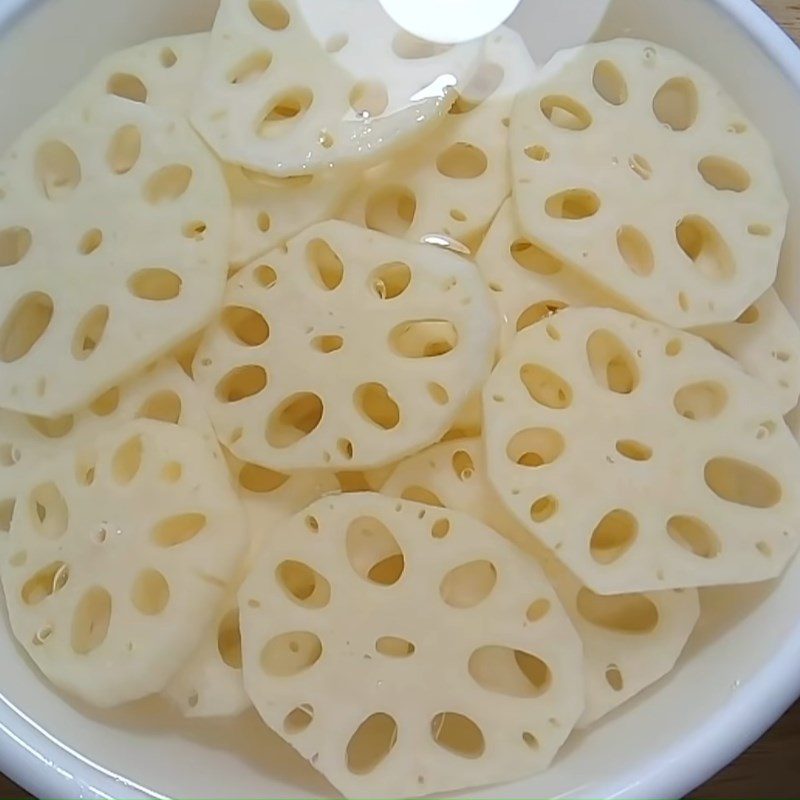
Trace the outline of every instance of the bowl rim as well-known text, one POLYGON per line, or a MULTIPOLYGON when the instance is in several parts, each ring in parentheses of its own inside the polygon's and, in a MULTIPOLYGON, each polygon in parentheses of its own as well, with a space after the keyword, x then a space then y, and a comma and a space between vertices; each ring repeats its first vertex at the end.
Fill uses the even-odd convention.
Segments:
MULTIPOLYGON (((679 798, 711 777, 759 738, 785 711, 800 694, 800 672, 795 668, 800 659, 800 624, 799 620, 778 651, 719 709, 688 735, 657 755, 594 786, 592 795, 610 800, 642 800, 646 798, 679 798)), ((7 777, 37 797, 80 797, 89 800, 114 800, 118 798, 146 798, 169 799, 96 764, 50 734, 0 693, 0 768, 7 777)), ((706 0, 733 20, 768 57, 800 95, 800 49, 776 22, 752 0, 706 0)), ((28 8, 45 0, 0 0, 0 33, 6 32, 28 8)))

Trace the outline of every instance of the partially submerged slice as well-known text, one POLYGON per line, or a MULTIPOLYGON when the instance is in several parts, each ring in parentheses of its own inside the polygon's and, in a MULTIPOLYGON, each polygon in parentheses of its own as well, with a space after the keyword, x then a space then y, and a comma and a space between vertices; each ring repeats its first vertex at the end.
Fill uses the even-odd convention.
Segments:
POLYGON ((323 498, 290 520, 261 555, 239 593, 245 687, 265 722, 294 747, 347 797, 407 797, 514 779, 546 768, 584 709, 580 643, 537 563, 464 514, 369 493, 323 498), (538 599, 548 606, 545 614, 531 622, 526 611, 538 599))
POLYGON ((520 332, 484 387, 484 415, 488 469, 492 484, 519 522, 550 548, 593 591, 605 594, 764 580, 778 575, 796 550, 800 528, 800 501, 793 489, 800 480, 800 449, 781 417, 782 408, 758 380, 744 373, 733 361, 696 336, 608 309, 569 309, 520 332))
POLYGON ((57 686, 98 707, 114 706, 160 691, 197 646, 248 546, 244 516, 225 469, 200 435, 188 429, 143 419, 47 462, 30 474, 14 513, 7 550, 0 569, 13 634, 45 676, 57 686))
POLYGON ((356 470, 383 466, 440 438, 468 399, 484 382, 493 361, 496 332, 495 311, 474 265, 446 250, 407 242, 341 222, 332 221, 312 227, 230 278, 220 321, 209 329, 194 362, 194 376, 206 395, 209 412, 220 439, 238 458, 280 471, 313 468, 356 470))
POLYGON ((187 717, 218 717, 238 715, 252 704, 243 687, 241 640, 237 594, 240 585, 261 549, 290 517, 323 495, 338 491, 338 484, 331 473, 307 471, 289 476, 240 461, 229 455, 228 462, 238 493, 246 514, 249 539, 248 553, 217 612, 214 622, 206 631, 196 652, 172 679, 164 692, 187 717))
POLYGON ((480 43, 446 47, 423 42, 401 31, 385 13, 379 3, 360 0, 335 0, 323 4, 298 0, 223 0, 214 24, 207 64, 198 88, 191 120, 222 159, 275 175, 298 175, 325 170, 338 163, 372 161, 399 145, 422 136, 445 113, 455 98, 454 88, 466 81, 480 56, 480 43))
POLYGON ((456 101, 443 121, 424 143, 415 146, 369 171, 357 194, 346 206, 341 218, 392 235, 454 248, 458 252, 474 253, 488 225, 511 189, 508 155, 508 127, 512 104, 516 95, 532 78, 535 68, 525 44, 516 32, 502 26, 486 39, 483 63, 456 101))
POLYGON ((787 201, 767 142, 712 76, 677 52, 649 42, 621 39, 560 52, 541 70, 534 85, 519 96, 513 112, 510 137, 514 195, 523 231, 530 240, 577 268, 649 316, 681 328, 733 320, 774 283, 787 217, 787 201))
MULTIPOLYGON (((476 439, 465 439, 436 445, 401 462, 381 491, 390 496, 430 503, 469 514, 538 558, 583 643, 583 661, 586 686, 586 707, 578 727, 591 724, 659 679, 673 668, 699 616, 698 592, 693 589, 601 596, 585 587, 506 510, 488 480, 482 442, 476 439)), ((529 608, 529 616, 534 618, 547 612, 546 600, 542 600, 529 608)), ((549 505, 542 501, 538 514, 545 516, 549 505)))
POLYGON ((0 405, 11 410, 54 417, 76 409, 170 350, 209 321, 221 300, 227 268, 230 204, 219 165, 185 121, 164 111, 113 97, 104 97, 84 107, 79 102, 63 104, 24 132, 0 165, 0 261, 5 265, 0 274, 0 405))

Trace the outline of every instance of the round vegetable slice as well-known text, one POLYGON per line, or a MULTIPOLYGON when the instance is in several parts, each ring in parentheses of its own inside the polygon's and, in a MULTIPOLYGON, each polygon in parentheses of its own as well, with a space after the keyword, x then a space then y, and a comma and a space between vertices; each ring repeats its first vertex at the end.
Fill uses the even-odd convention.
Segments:
MULTIPOLYGON (((693 589, 601 596, 592 592, 524 529, 505 508, 488 480, 482 442, 476 439, 462 439, 436 445, 399 463, 381 491, 387 495, 412 500, 421 500, 471 515, 538 558, 583 643, 583 658, 586 686, 586 708, 577 727, 586 727, 659 679, 673 668, 699 617, 698 591, 693 589)), ((542 598, 529 606, 528 616, 533 619, 548 612, 547 600, 542 598)), ((543 501, 538 509, 541 517, 548 512, 548 504, 543 501)))
POLYGON ((289 518, 323 495, 338 492, 338 484, 330 472, 308 471, 287 475, 242 462, 228 454, 228 463, 235 480, 240 499, 245 509, 250 540, 248 554, 238 575, 231 585, 212 625, 206 632, 199 647, 191 658, 172 679, 164 692, 187 717, 219 717, 239 714, 251 705, 242 682, 242 655, 237 592, 260 550, 289 518))
POLYGON ((0 406, 43 416, 57 416, 77 408, 162 355, 205 324, 218 307, 223 292, 227 266, 230 205, 219 165, 185 121, 164 111, 113 97, 104 97, 86 106, 68 103, 52 111, 24 133, 0 164, 0 254, 6 265, 0 273, 0 406))
POLYGON ((324 498, 291 519, 261 556, 239 592, 245 687, 265 722, 290 743, 347 797, 415 796, 519 777, 546 768, 584 708, 580 644, 539 565, 465 514, 369 493, 324 498), (539 598, 549 602, 549 610, 534 623, 527 618, 528 605, 539 598))
POLYGON ((321 468, 356 470, 381 466, 439 439, 470 396, 479 388, 492 366, 497 323, 490 299, 473 264, 446 250, 403 241, 335 220, 312 227, 231 278, 219 322, 209 329, 194 362, 194 375, 207 397, 209 412, 220 439, 239 458, 278 470, 321 468))
POLYGON ((377 3, 364 0, 339 0, 322 4, 296 0, 222 0, 213 28, 208 60, 195 101, 192 122, 222 159, 275 175, 298 175, 326 170, 339 163, 373 160, 393 147, 419 137, 445 113, 456 97, 453 89, 468 78, 481 56, 480 42, 450 47, 423 42, 401 31, 377 3))
POLYGON ((55 685, 98 707, 113 706, 159 691, 196 648, 248 546, 244 515, 224 468, 201 436, 187 429, 146 419, 127 424, 87 445, 48 461, 31 473, 14 511, 6 557, 0 565, 12 632, 42 672, 55 685))
POLYGON ((533 77, 535 66, 519 34, 502 26, 486 38, 483 64, 464 89, 444 120, 426 141, 370 170, 357 194, 346 206, 341 218, 391 235, 453 247, 458 252, 474 253, 490 222, 511 189, 508 162, 508 127, 512 104, 516 95, 533 77))
POLYGON ((523 231, 529 239, 597 281, 647 315, 680 328, 733 320, 774 283, 789 208, 768 143, 713 77, 679 53, 649 42, 621 38, 558 53, 539 74, 534 85, 518 97, 512 116, 510 141, 515 198, 523 231))
MULTIPOLYGON (((509 199, 497 214, 476 256, 476 262, 491 292, 503 321, 501 329, 501 352, 505 351, 519 331, 569 306, 601 306, 631 311, 625 303, 568 265, 545 252, 522 234, 514 215, 513 204, 509 199)), ((800 371, 794 368, 800 356, 800 328, 771 288, 739 316, 735 321, 693 328, 692 332, 708 340, 718 349, 733 357, 752 375, 762 380, 775 395, 785 413, 795 407, 800 391, 800 371)))
POLYGON ((489 479, 517 520, 550 548, 593 591, 605 594, 764 580, 778 575, 797 548, 800 501, 791 489, 800 479, 800 449, 781 417, 781 408, 760 382, 744 373, 732 360, 698 337, 610 309, 569 309, 520 333, 484 387, 484 415, 489 479))

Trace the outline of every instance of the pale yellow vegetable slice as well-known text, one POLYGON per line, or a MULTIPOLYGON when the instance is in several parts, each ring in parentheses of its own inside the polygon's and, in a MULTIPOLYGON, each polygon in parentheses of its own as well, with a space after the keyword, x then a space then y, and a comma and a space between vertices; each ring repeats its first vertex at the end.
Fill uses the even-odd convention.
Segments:
POLYGON ((767 141, 713 77, 685 57, 666 47, 643 41, 620 38, 558 53, 539 73, 534 85, 518 97, 512 116, 510 141, 515 200, 523 233, 536 244, 569 263, 647 315, 680 328, 733 320, 774 283, 789 207, 767 141))
POLYGON ((187 717, 216 717, 237 715, 252 706, 242 682, 242 658, 237 591, 261 549, 290 517, 323 495, 338 492, 338 484, 331 473, 308 471, 286 475, 240 461, 229 455, 228 462, 234 477, 239 497, 245 509, 250 540, 247 557, 227 592, 214 623, 206 632, 199 647, 190 659, 172 679, 164 692, 187 717))
POLYGON ((518 334, 484 388, 484 416, 489 478, 509 510, 593 590, 605 594, 764 580, 778 575, 797 549, 800 526, 800 501, 793 489, 800 479, 800 448, 783 421, 781 406, 762 384, 701 338, 609 309, 569 309, 518 334))
MULTIPOLYGON (((522 234, 514 216, 513 202, 507 201, 496 216, 476 256, 476 262, 498 308, 501 318, 501 353, 507 349, 517 332, 569 306, 600 306, 629 311, 625 303, 565 263, 546 253, 522 234)), ((752 375, 762 380, 778 399, 784 413, 795 407, 800 389, 800 371, 796 367, 800 353, 800 330, 774 290, 770 289, 733 322, 696 327, 692 331, 735 359, 752 375)))
POLYGON ((480 42, 446 48, 417 40, 400 30, 385 13, 379 3, 362 0, 335 0, 321 4, 292 0, 222 0, 213 28, 208 60, 197 92, 192 122, 222 159, 282 177, 323 171, 338 163, 373 161, 393 148, 423 135, 445 113, 455 98, 454 88, 465 83, 481 56, 480 42))
POLYGON ((227 268, 230 206, 220 166, 184 120, 165 111, 113 97, 103 97, 85 106, 73 101, 58 107, 25 131, 0 164, 0 263, 5 264, 0 275, 0 407, 46 416, 56 416, 74 410, 161 356, 208 322, 221 301, 227 268))
POLYGON ((291 519, 261 556, 239 592, 245 687, 265 722, 292 745, 347 797, 405 797, 441 792, 529 775, 546 767, 583 711, 583 680, 580 643, 538 564, 465 514, 369 493, 324 498, 291 519), (528 619, 528 607, 538 600, 549 606, 536 622, 528 619))
MULTIPOLYGON (((488 480, 482 441, 478 439, 462 439, 436 445, 400 463, 382 489, 386 495, 432 503, 469 514, 538 558, 583 643, 587 705, 578 727, 589 725, 659 679, 673 668, 699 616, 698 592, 692 589, 606 596, 596 595, 584 586, 522 527, 504 507, 488 480)), ((546 604, 542 602, 532 607, 531 616, 546 613, 546 604)))
POLYGON ((346 206, 341 218, 370 228, 412 240, 452 246, 473 253, 500 205, 512 190, 508 161, 508 127, 512 104, 516 95, 533 77, 535 66, 520 35, 502 26, 486 39, 483 64, 442 122, 426 141, 370 170, 357 194, 346 206))
POLYGON ((114 706, 160 691, 197 646, 220 601, 224 588, 235 574, 248 545, 244 514, 224 468, 201 436, 188 428, 140 419, 71 452, 65 452, 30 473, 13 516, 6 558, 0 563, 8 613, 14 635, 43 674, 57 686, 96 706, 114 706))
POLYGON ((407 242, 342 222, 332 221, 311 227, 282 247, 249 265, 230 280, 220 321, 209 329, 194 362, 194 377, 205 394, 209 414, 222 443, 241 459, 280 471, 314 468, 358 470, 383 466, 440 438, 486 378, 493 362, 497 322, 491 300, 473 264, 444 249, 407 242))

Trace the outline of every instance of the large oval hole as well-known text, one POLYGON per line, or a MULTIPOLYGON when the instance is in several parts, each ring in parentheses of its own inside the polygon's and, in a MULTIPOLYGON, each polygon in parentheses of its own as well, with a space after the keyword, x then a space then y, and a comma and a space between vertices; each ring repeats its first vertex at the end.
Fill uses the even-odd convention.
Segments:
POLYGON ((262 670, 268 675, 276 677, 287 677, 295 675, 308 669, 318 661, 322 654, 322 643, 317 635, 308 631, 294 631, 275 636, 268 641, 261 651, 260 662, 262 670))
POLYGON ((99 305, 94 307, 83 317, 78 326, 73 337, 71 352, 74 358, 78 360, 85 360, 94 353, 100 343, 105 332, 109 317, 109 308, 105 305, 99 305))
POLYGON ((220 621, 217 631, 217 650, 224 663, 232 669, 241 670, 243 661, 242 656, 241 633, 239 619, 239 608, 234 608, 227 611, 220 621))
POLYGON ((438 155, 436 162, 437 171, 446 177, 457 179, 473 179, 478 177, 486 171, 488 163, 485 153, 477 146, 464 142, 457 142, 438 155))
POLYGON ((119 72, 111 75, 107 81, 106 86, 107 93, 133 102, 144 103, 147 101, 148 95, 147 87, 139 77, 130 73, 126 73, 119 72))
POLYGON ((634 543, 638 534, 638 523, 635 517, 628 511, 621 509, 615 509, 608 513, 602 518, 593 531, 590 541, 590 552, 593 559, 600 564, 609 564, 615 562, 627 552, 634 543))
POLYGON ((369 229, 379 231, 398 238, 402 238, 412 225, 416 214, 417 206, 416 195, 408 187, 393 185, 379 187, 368 198, 365 211, 365 224, 369 229))
POLYGON ((582 131, 589 127, 592 122, 591 114, 582 104, 570 97, 561 95, 550 95, 540 100, 540 108, 543 115, 555 126, 562 129, 576 131, 582 131))
POLYGON ((781 485, 772 475, 759 467, 734 458, 718 457, 707 462, 704 471, 705 482, 712 491, 723 500, 741 505, 757 508, 771 508, 780 502, 782 495, 781 485))
POLYGON ((313 102, 314 96, 311 90, 306 87, 296 87, 283 92, 270 102, 256 128, 257 135, 264 139, 272 139, 288 135, 294 128, 296 123, 307 113, 313 102))
POLYGON ((651 245, 645 235, 635 227, 627 225, 618 230, 616 239, 619 252, 628 268, 636 275, 645 277, 651 274, 655 266, 654 257, 651 245))
POLYGON ((450 321, 438 319, 423 319, 406 321, 395 326, 389 334, 389 343, 393 350, 400 355, 407 358, 422 358, 435 357, 447 354, 457 346, 459 338, 455 325, 450 321))
POLYGON ((586 620, 592 624, 610 631, 632 634, 647 634, 655 629, 659 621, 658 607, 646 595, 635 593, 612 595, 598 595, 586 587, 582 587, 578 592, 576 603, 579 614, 586 620))
POLYGON ((14 226, 0 230, 0 267, 4 267, 13 266, 19 263, 25 256, 29 250, 32 243, 32 237, 29 229, 24 227, 14 226))
POLYGON ((241 306, 226 306, 223 310, 221 316, 221 324, 233 339, 238 343, 251 347, 261 346, 268 339, 270 332, 269 325, 264 317, 256 310, 241 306))
POLYGON ((407 289, 411 280, 411 271, 408 265, 402 262, 396 261, 382 264, 370 273, 369 284, 380 299, 389 300, 399 296, 407 289))
POLYGON ((518 238, 510 245, 509 252, 514 261, 525 270, 542 275, 553 275, 561 271, 564 265, 561 261, 546 252, 542 248, 526 239, 518 238))
POLYGON ((141 133, 135 125, 125 125, 118 129, 111 138, 106 154, 106 161, 112 172, 118 175, 126 174, 135 166, 139 159, 141 152, 141 133))
POLYGON ((315 278, 320 285, 327 290, 334 290, 339 286, 343 278, 343 263, 340 257, 326 241, 317 238, 310 241, 306 246, 306 257, 314 270, 315 278))
POLYGON ((138 271, 131 276, 128 281, 128 288, 131 294, 140 299, 159 302, 171 300, 177 298, 182 288, 182 278, 170 270, 162 268, 146 268, 138 271))
POLYGON ((324 608, 330 600, 331 590, 329 581, 305 563, 293 560, 284 560, 276 569, 276 578, 288 597, 298 604, 307 608, 324 608))
POLYGON ((674 131, 685 131, 693 125, 697 118, 699 107, 698 93, 694 83, 687 77, 676 77, 665 82, 659 89, 654 97, 652 107, 657 120, 674 131))
POLYGON ((155 616, 163 612, 168 604, 170 596, 170 587, 164 575, 158 570, 149 568, 140 571, 133 583, 131 591, 131 602, 140 613, 147 616, 155 616))
POLYGON ((463 758, 474 759, 478 758, 485 752, 485 741, 482 731, 475 722, 465 715, 450 711, 437 713, 431 721, 431 735, 435 743, 450 752, 463 758))
POLYGON ((180 421, 182 410, 182 402, 180 396, 173 390, 163 390, 148 397, 141 405, 137 413, 137 418, 145 418, 177 425, 180 421))
POLYGON ((703 217, 692 215, 681 219, 676 228, 676 239, 681 249, 698 271, 711 280, 718 281, 728 280, 733 276, 735 269, 735 262, 730 248, 714 226, 703 217))
POLYGON ((354 393, 354 403, 363 416, 379 428, 386 430, 391 430, 399 424, 400 418, 400 413, 398 405, 391 396, 385 386, 379 383, 369 383, 358 386, 354 393))
POLYGON ((183 196, 188 189, 193 176, 193 170, 185 164, 172 164, 161 168, 150 176, 144 186, 144 197, 147 202, 155 205, 172 202, 183 196))
POLYGON ((251 53, 238 62, 228 73, 228 82, 235 85, 241 85, 249 83, 259 78, 271 65, 273 56, 268 50, 262 50, 251 53))
POLYGON ((250 10, 253 16, 261 25, 270 30, 275 31, 283 30, 290 24, 290 15, 286 8, 277 0, 250 0, 249 5, 250 10))
POLYGON ((546 663, 536 656, 524 651, 503 646, 490 645, 479 648, 471 654, 468 664, 468 669, 472 678, 485 690, 515 697, 525 698, 538 697, 549 688, 551 677, 550 670, 546 663))
POLYGON ((69 567, 62 561, 55 561, 36 571, 23 585, 21 591, 21 598, 26 605, 32 606, 40 603, 47 598, 64 588, 69 578, 69 567))
POLYGON ((405 658, 413 655, 415 651, 415 647, 413 643, 401 637, 389 636, 384 636, 377 639, 375 646, 376 651, 381 654, 391 658, 405 658))
POLYGON ((38 148, 35 159, 35 171, 37 179, 46 197, 51 200, 59 200, 69 195, 79 184, 81 180, 81 165, 74 151, 63 142, 53 140, 44 143, 38 148))
POLYGON ((463 609, 475 607, 489 596, 497 582, 497 571, 494 565, 489 561, 481 559, 462 564, 452 569, 445 575, 440 584, 440 594, 444 602, 451 607, 463 609))
POLYGON ((394 536, 386 525, 375 517, 364 516, 355 519, 349 524, 346 535, 346 550, 349 561, 355 572, 364 579, 373 583, 385 586, 393 585, 399 581, 404 571, 405 565, 403 552, 394 536))
POLYGON ((593 86, 598 95, 608 103, 617 106, 624 104, 628 98, 628 88, 623 74, 613 62, 606 60, 601 60, 595 66, 593 73, 593 86))
POLYGON ((594 216, 600 209, 600 199, 596 193, 587 189, 576 188, 562 191, 547 198, 545 202, 545 211, 547 215, 555 219, 574 220, 582 220, 594 216))
POLYGON ((26 356, 46 332, 50 324, 54 311, 53 301, 48 295, 41 292, 32 292, 23 296, 13 305, 0 329, 0 357, 4 363, 12 363, 26 356))
POLYGON ((538 364, 524 364, 520 370, 520 379, 533 400, 540 404, 553 409, 564 409, 570 406, 572 399, 572 390, 569 384, 560 376, 554 372, 538 364))
POLYGON ((552 463, 563 453, 565 446, 564 437, 557 431, 550 428, 527 428, 514 435, 507 445, 507 456, 514 463, 524 467, 533 468, 541 467, 552 463))
POLYGON ((215 393, 218 400, 224 403, 236 402, 253 396, 261 392, 267 386, 267 372, 261 365, 245 365, 231 370, 216 384, 215 393))
POLYGON ((703 381, 685 386, 678 390, 674 395, 673 402, 675 410, 686 419, 700 421, 716 418, 726 407, 728 398, 727 391, 723 385, 714 381, 703 381))
POLYGON ((86 655, 92 652, 102 645, 106 638, 110 624, 112 609, 112 598, 107 590, 98 586, 90 588, 81 598, 74 611, 71 629, 71 645, 74 652, 80 655, 86 655))
POLYGON ((247 491, 264 494, 275 491, 285 484, 289 480, 289 476, 252 463, 245 463, 239 471, 237 477, 239 485, 247 491))
POLYGON ((190 512, 169 517, 162 520, 154 526, 152 538, 155 544, 161 547, 174 547, 189 541, 199 534, 205 528, 207 520, 204 514, 196 512, 190 512))
POLYGON ((667 523, 667 532, 671 539, 684 549, 701 558, 710 559, 716 557, 721 551, 721 543, 712 529, 701 519, 691 516, 678 515, 670 518, 667 523))
POLYGON ((751 178, 746 169, 736 162, 720 156, 706 156, 698 164, 698 171, 706 183, 720 191, 730 191, 738 193, 746 191, 751 183, 751 178))
POLYGON ((386 713, 380 712, 371 715, 362 722, 350 738, 346 750, 346 762, 348 770, 357 775, 366 775, 370 773, 389 755, 397 740, 397 725, 394 719, 386 713))
POLYGON ((324 411, 322 400, 315 394, 307 392, 293 394, 285 400, 270 414, 266 428, 266 439, 270 446, 277 448, 289 447, 307 437, 318 427, 322 420, 324 411))
POLYGON ((141 435, 136 435, 122 443, 115 451, 111 463, 112 473, 115 481, 121 485, 126 485, 132 481, 138 473, 142 464, 143 445, 141 435))
POLYGON ((592 333, 587 341, 587 358, 592 372, 598 384, 602 387, 618 394, 630 394, 637 388, 639 381, 639 371, 633 355, 627 347, 616 335, 606 330, 597 330, 592 333))

